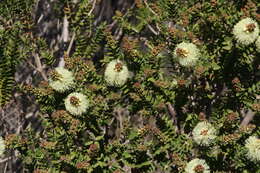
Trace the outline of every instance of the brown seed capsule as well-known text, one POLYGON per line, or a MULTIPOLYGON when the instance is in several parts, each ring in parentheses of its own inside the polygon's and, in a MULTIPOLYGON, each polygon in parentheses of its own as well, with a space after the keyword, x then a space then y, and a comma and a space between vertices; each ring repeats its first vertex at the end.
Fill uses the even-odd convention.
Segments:
POLYGON ((117 72, 120 72, 123 68, 123 64, 119 62, 116 64, 115 63, 115 68, 113 69, 117 72))
POLYGON ((80 101, 77 97, 73 96, 71 96, 70 99, 70 103, 74 106, 79 106, 80 102, 80 101))
POLYGON ((177 48, 176 51, 176 53, 179 57, 186 58, 188 54, 188 51, 185 50, 180 48, 177 48))
POLYGON ((197 165, 194 169, 195 172, 198 173, 204 173, 202 172, 206 169, 201 165, 197 165))
POLYGON ((208 134, 208 130, 202 130, 200 134, 204 136, 206 136, 208 134))
POLYGON ((253 32, 256 27, 256 26, 253 22, 252 24, 248 24, 246 27, 246 31, 251 32, 253 32))

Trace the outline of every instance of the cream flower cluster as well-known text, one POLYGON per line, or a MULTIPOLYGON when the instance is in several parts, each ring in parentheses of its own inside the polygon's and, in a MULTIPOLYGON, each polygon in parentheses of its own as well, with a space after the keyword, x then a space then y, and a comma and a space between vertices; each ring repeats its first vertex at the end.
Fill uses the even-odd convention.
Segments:
POLYGON ((258 138, 254 136, 250 136, 246 141, 245 147, 247 150, 247 155, 248 159, 252 160, 253 161, 260 161, 260 139, 258 139, 258 138))
POLYGON ((4 141, 2 137, 0 137, 0 156, 3 155, 3 154, 5 150, 5 145, 4 141))
POLYGON ((216 135, 216 129, 209 123, 205 121, 201 122, 199 122, 195 127, 192 132, 193 138, 196 143, 203 146, 209 146, 214 140, 217 136, 216 135))
POLYGON ((244 45, 248 45, 252 43, 256 40, 259 35, 259 28, 257 22, 250 18, 246 18, 241 20, 234 26, 233 31, 233 33, 235 38, 239 43, 244 45))
POLYGON ((51 78, 49 80, 49 85, 55 90, 59 92, 63 92, 70 89, 74 86, 74 80, 73 73, 62 67, 57 67, 51 74, 51 78))
POLYGON ((66 110, 72 114, 73 115, 80 115, 86 112, 88 107, 89 107, 89 102, 84 94, 75 92, 70 94, 69 94, 65 100, 65 106, 66 110))
POLYGON ((122 61, 118 60, 112 60, 111 62, 107 64, 104 75, 105 79, 108 84, 108 85, 115 86, 120 86, 124 85, 129 77, 129 72, 127 66, 124 65, 122 61))
POLYGON ((191 66, 195 65, 196 62, 199 58, 200 52, 196 45, 192 43, 191 43, 181 42, 183 43, 178 44, 175 49, 174 51, 174 55, 177 59, 179 63, 183 66, 191 66))
POLYGON ((188 173, 210 173, 210 169, 208 165, 206 164, 205 160, 196 158, 197 159, 194 159, 189 162, 188 163, 185 168, 185 172, 188 173))

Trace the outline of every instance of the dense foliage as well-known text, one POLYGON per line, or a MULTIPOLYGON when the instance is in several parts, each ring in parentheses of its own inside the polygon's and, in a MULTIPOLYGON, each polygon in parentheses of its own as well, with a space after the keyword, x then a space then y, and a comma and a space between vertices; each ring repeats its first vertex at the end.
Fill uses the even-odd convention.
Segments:
POLYGON ((28 37, 28 31, 31 27, 31 19, 30 15, 32 8, 33 1, 31 0, 25 1, 13 0, 8 1, 0 2, 0 14, 1 12, 0 21, 0 107, 7 103, 11 97, 14 86, 15 80, 14 82, 14 77, 16 66, 29 55, 28 53, 31 48, 28 41, 29 41, 28 37))
MULTIPOLYGON (((49 72, 48 81, 43 81, 37 87, 26 85, 20 87, 22 92, 34 95, 40 107, 43 130, 39 134, 28 128, 22 136, 10 135, 5 138, 8 146, 19 151, 26 168, 31 172, 166 172, 236 172, 259 172, 260 168, 259 126, 260 122, 259 113, 260 109, 259 100, 260 92, 259 77, 259 50, 255 41, 260 38, 258 29, 260 22, 258 0, 205 0, 201 1, 161 0, 154 1, 136 0, 133 6, 125 12, 116 11, 113 20, 113 25, 106 23, 95 23, 95 16, 91 14, 93 1, 83 0, 78 2, 60 1, 56 7, 59 11, 59 17, 68 17, 70 36, 74 35, 71 51, 64 51, 65 66, 58 69, 54 67, 58 60, 55 56, 48 56, 42 52, 49 52, 43 39, 37 38, 32 45, 45 45, 30 49, 40 53, 43 62, 54 68, 49 72), (244 18, 253 19, 241 32, 256 33, 256 37, 247 42, 242 40, 248 38, 235 35, 234 26, 244 18), (244 123, 251 116, 252 120, 244 123)), ((0 44, 9 50, 21 35, 17 34, 12 44, 0 44)), ((0 53, 4 57, 12 56, 0 53)))

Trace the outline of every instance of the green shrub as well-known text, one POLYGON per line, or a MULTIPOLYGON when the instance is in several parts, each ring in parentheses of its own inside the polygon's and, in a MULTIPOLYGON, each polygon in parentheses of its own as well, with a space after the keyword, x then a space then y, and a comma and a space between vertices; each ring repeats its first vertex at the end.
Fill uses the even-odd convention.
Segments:
MULTIPOLYGON (((219 0, 190 1, 176 0, 161 0, 148 2, 140 0, 135 0, 135 6, 124 14, 117 10, 113 19, 124 34, 116 40, 110 24, 102 23, 95 27, 93 16, 89 15, 92 4, 85 0, 76 4, 70 3, 65 3, 64 7, 71 12, 65 12, 68 17, 71 32, 75 33, 74 48, 69 55, 65 53, 65 68, 73 73, 74 82, 73 86, 65 87, 58 91, 47 82, 43 82, 36 88, 29 86, 22 87, 25 91, 34 94, 42 112, 41 116, 44 129, 40 134, 29 129, 21 136, 10 136, 6 139, 9 146, 20 151, 22 159, 27 169, 32 172, 127 172, 130 168, 132 172, 193 172, 207 172, 207 168, 212 172, 259 172, 260 151, 259 142, 259 55, 255 42, 259 35, 259 15, 257 11, 258 5, 257 1, 219 0), (246 16, 254 20, 245 25, 244 30, 237 32, 233 31, 234 26, 246 16), (233 35, 240 32, 251 35, 248 41, 233 35), (241 123, 245 117, 254 116, 250 123, 241 123), (111 62, 115 68, 106 69, 106 65, 111 62), (73 95, 67 96, 75 92, 83 95, 73 95), (258 136, 258 139, 252 137, 248 140, 250 136, 258 136)), ((48 79, 70 84, 64 76, 54 69, 48 79)))

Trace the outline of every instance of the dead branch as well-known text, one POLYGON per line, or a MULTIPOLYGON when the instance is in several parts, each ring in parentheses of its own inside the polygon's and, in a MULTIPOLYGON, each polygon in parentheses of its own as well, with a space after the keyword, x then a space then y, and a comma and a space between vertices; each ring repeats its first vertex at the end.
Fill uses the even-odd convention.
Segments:
POLYGON ((252 121, 256 113, 254 112, 250 109, 245 113, 244 111, 241 111, 244 116, 244 117, 240 125, 242 127, 243 126, 247 126, 250 122, 251 121, 252 121))

